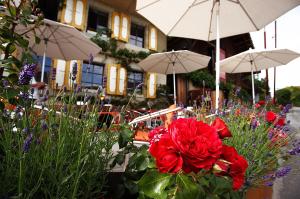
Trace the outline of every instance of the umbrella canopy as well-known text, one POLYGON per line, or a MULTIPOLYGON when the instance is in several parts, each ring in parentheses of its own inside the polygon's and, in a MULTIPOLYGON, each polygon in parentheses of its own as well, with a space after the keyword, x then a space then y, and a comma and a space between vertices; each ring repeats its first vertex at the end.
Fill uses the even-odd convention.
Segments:
MULTIPOLYGON (((90 55, 94 55, 100 52, 101 48, 94 43, 86 36, 75 28, 71 26, 60 23, 46 19, 43 20, 44 23, 36 28, 35 29, 36 34, 32 31, 29 31, 26 35, 29 39, 29 47, 38 55, 44 56, 42 70, 42 76, 41 81, 43 81, 45 58, 46 56, 52 58, 67 60, 80 60, 89 59, 90 55), (35 39, 35 35, 36 36, 42 41, 36 45, 35 39)), ((31 26, 25 27, 21 25, 16 28, 17 31, 21 33, 25 32, 33 27, 31 26)))
POLYGON ((253 50, 251 49, 249 50, 223 60, 220 63, 221 68, 219 69, 223 72, 230 73, 236 73, 251 72, 252 78, 252 86, 253 104, 255 103, 254 80, 253 72, 260 71, 265 69, 274 67, 288 64, 291 61, 299 57, 300 54, 291 50, 287 49, 262 50, 253 50))
POLYGON ((300 0, 234 0, 162 0, 137 0, 136 11, 142 15, 155 25, 165 34, 169 36, 190 38, 209 41, 216 39, 217 28, 216 24, 217 12, 219 9, 220 25, 220 38, 259 30, 289 10, 299 5, 300 5, 300 0))
POLYGON ((203 55, 186 50, 181 50, 177 51, 173 51, 169 52, 159 53, 152 54, 137 64, 144 70, 148 72, 153 72, 163 74, 173 74, 173 72, 178 73, 176 74, 183 73, 187 73, 203 68, 207 67, 210 60, 210 56, 203 55))
POLYGON ((173 51, 169 52, 159 53, 152 54, 137 64, 144 70, 148 72, 152 72, 164 74, 173 74, 174 96, 174 102, 176 105, 176 96, 175 73, 188 73, 200 69, 207 67, 210 60, 210 56, 203 55, 186 50, 181 50, 177 51, 173 51))
POLYGON ((137 12, 141 14, 156 26, 164 33, 169 36, 182 37, 210 41, 216 39, 216 110, 218 110, 219 90, 219 78, 220 43, 220 38, 258 30, 274 20, 289 10, 299 5, 300 5, 300 0, 231 0, 148 0, 137 0, 137 12))

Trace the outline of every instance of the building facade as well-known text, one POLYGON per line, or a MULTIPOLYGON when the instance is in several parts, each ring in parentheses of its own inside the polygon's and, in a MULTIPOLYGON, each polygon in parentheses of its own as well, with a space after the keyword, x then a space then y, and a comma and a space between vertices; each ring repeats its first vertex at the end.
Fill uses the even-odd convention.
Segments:
MULTIPOLYGON (((109 43, 113 38, 117 50, 122 50, 126 52, 139 54, 141 52, 145 53, 166 51, 167 47, 167 37, 148 21, 135 12, 135 0, 116 0, 112 1, 108 0, 39 0, 38 4, 47 19, 49 19, 73 26, 91 38, 97 34, 97 30, 106 30, 112 34, 100 34, 101 41, 109 43)), ((143 98, 156 98, 156 86, 166 84, 166 75, 144 72, 137 64, 136 60, 130 63, 123 64, 120 58, 108 50, 100 53, 89 60, 73 60, 69 61, 47 58, 45 72, 46 81, 52 88, 71 87, 71 76, 72 68, 76 62, 78 69, 78 73, 76 81, 78 85, 88 89, 92 92, 96 90, 100 86, 106 89, 106 95, 117 96, 123 96, 133 92, 138 85, 143 83, 142 87, 138 89, 137 96, 143 98)))

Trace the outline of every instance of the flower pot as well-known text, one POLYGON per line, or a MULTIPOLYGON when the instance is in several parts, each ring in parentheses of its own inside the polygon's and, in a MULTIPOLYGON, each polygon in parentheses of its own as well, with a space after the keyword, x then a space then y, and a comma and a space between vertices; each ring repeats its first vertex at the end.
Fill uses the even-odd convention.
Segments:
POLYGON ((256 187, 252 187, 247 190, 246 195, 246 199, 272 199, 273 188, 268 186, 260 185, 262 186, 256 187))

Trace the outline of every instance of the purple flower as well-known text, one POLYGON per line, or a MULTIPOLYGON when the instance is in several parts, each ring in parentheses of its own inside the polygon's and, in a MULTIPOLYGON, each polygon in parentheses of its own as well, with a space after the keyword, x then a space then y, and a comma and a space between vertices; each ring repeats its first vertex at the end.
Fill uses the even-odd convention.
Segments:
POLYGON ((29 151, 30 146, 33 139, 33 135, 31 132, 26 138, 23 145, 23 152, 26 153, 29 151))
POLYGON ((285 166, 287 167, 283 167, 277 170, 275 174, 276 177, 279 178, 286 176, 292 169, 290 166, 285 166))
POLYGON ((92 54, 90 54, 89 57, 89 65, 92 64, 94 58, 92 54))
POLYGON ((269 187, 273 186, 273 182, 269 181, 271 182, 266 182, 265 185, 267 186, 271 186, 269 187))
POLYGON ((36 64, 26 64, 23 68, 19 75, 19 84, 22 85, 28 85, 30 81, 35 74, 36 64))
POLYGON ((42 130, 47 130, 48 129, 48 125, 47 125, 46 121, 43 120, 41 123, 41 126, 42 130))
POLYGON ((142 82, 138 84, 136 88, 137 89, 142 87, 144 83, 142 82))
POLYGON ((30 128, 26 127, 22 130, 22 133, 27 134, 28 134, 30 130, 28 129, 30 128))
POLYGON ((2 80, 3 87, 6 88, 9 86, 9 82, 6 80, 2 80))
POLYGON ((99 94, 102 93, 103 89, 102 86, 99 86, 97 90, 97 95, 101 95, 99 94))
POLYGON ((26 100, 30 99, 29 98, 29 93, 27 92, 20 92, 20 94, 18 95, 21 99, 26 100))

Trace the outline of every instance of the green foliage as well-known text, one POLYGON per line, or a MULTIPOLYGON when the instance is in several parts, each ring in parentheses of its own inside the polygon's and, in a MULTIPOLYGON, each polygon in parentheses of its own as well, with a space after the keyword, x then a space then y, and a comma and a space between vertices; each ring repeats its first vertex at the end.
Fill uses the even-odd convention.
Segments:
POLYGON ((293 94, 292 102, 294 106, 300 107, 300 92, 297 92, 293 94))
POLYGON ((113 38, 111 38, 111 30, 107 29, 99 29, 94 37, 91 38, 91 42, 92 41, 102 48, 102 51, 108 55, 113 57, 119 59, 121 64, 124 66, 128 66, 129 64, 133 62, 137 63, 141 60, 145 58, 150 55, 150 53, 143 51, 139 51, 137 52, 133 50, 130 50, 126 48, 118 48, 117 45, 117 40, 113 38))
POLYGON ((189 74, 188 73, 188 78, 192 81, 193 85, 199 87, 203 87, 213 89, 215 88, 215 79, 213 75, 209 73, 209 71, 205 69, 200 70, 196 71, 195 71, 189 74))
POLYGON ((290 90, 285 88, 286 89, 283 89, 276 91, 276 99, 277 103, 284 105, 285 105, 291 102, 291 96, 292 94, 290 90))
POLYGON ((0 128, 3 131, 0 136, 0 156, 1 160, 0 171, 0 198, 5 197, 9 198, 19 196, 23 198, 96 198, 100 196, 106 181, 105 179, 109 168, 109 163, 113 159, 112 148, 113 144, 117 142, 117 135, 109 129, 97 130, 98 116, 96 106, 92 106, 90 110, 86 109, 85 114, 81 115, 84 109, 73 109, 71 104, 64 103, 62 107, 67 107, 62 114, 56 114, 55 98, 46 104, 50 111, 34 109, 29 105, 25 109, 21 109, 22 115, 18 112, 5 110, 5 112, 0 111, 0 128), (83 119, 77 119, 80 114, 83 119))

